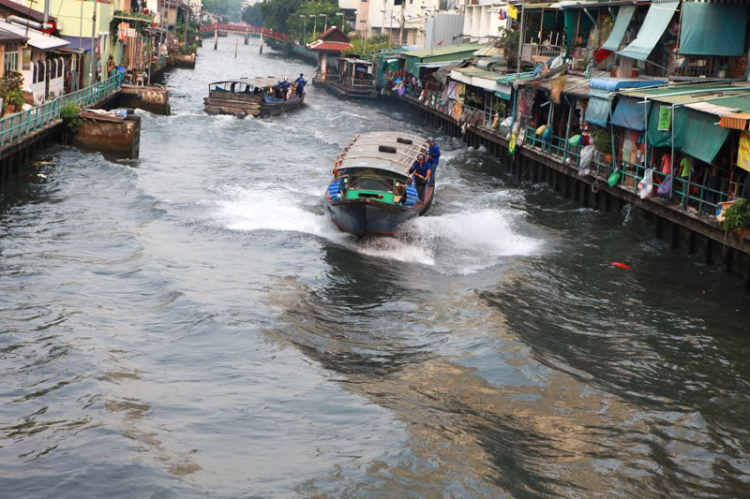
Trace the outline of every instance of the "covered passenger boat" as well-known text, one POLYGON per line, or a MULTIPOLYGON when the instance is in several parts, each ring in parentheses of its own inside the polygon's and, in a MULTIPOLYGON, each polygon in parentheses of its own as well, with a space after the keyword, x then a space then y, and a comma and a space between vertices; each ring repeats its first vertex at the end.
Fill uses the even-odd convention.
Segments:
POLYGON ((428 145, 426 141, 416 136, 393 132, 376 132, 358 135, 342 150, 333 168, 333 178, 325 195, 328 210, 335 225, 343 231, 362 236, 394 236, 402 224, 426 212, 431 206, 434 195, 434 185, 427 187, 424 203, 420 201, 409 171, 419 153, 428 154, 428 145))
POLYGON ((362 99, 377 98, 377 91, 373 71, 373 66, 371 62, 357 59, 343 58, 335 58, 338 63, 338 67, 331 72, 335 72, 337 77, 330 78, 330 83, 326 86, 330 91, 338 96, 345 97, 362 99))
POLYGON ((216 82, 209 84, 209 96, 203 100, 207 114, 228 114, 242 118, 246 116, 261 117, 274 116, 300 107, 304 102, 305 95, 298 96, 296 92, 291 98, 284 98, 277 88, 280 80, 276 78, 269 77, 265 78, 246 78, 216 82))

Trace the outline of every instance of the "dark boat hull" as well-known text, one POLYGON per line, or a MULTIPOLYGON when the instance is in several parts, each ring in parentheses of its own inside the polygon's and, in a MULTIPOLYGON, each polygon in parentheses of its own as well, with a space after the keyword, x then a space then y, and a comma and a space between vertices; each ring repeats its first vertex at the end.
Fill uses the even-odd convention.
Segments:
POLYGON ((378 95, 377 91, 374 87, 368 88, 353 89, 342 85, 337 81, 336 82, 332 82, 325 87, 331 93, 339 97, 354 99, 375 99, 378 95))
POLYGON ((398 232, 401 225, 425 213, 431 207, 434 195, 434 187, 429 187, 427 194, 427 201, 410 207, 391 205, 370 200, 356 200, 334 201, 326 194, 326 199, 329 212, 333 222, 340 230, 360 236, 395 236, 398 232))
POLYGON ((211 115, 221 114, 232 115, 241 118, 248 116, 259 117, 266 117, 279 115, 300 108, 304 103, 304 95, 300 98, 296 98, 285 101, 273 102, 250 102, 237 99, 232 99, 230 95, 225 99, 211 98, 213 97, 204 98, 204 106, 207 113, 211 115))

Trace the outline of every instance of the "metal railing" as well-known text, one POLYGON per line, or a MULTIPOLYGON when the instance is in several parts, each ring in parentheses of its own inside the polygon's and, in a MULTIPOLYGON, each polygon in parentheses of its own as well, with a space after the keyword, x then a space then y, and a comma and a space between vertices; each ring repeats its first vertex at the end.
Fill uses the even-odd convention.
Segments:
POLYGON ((52 101, 12 115, 0 120, 0 147, 8 145, 52 124, 55 120, 59 119, 62 108, 67 104, 72 102, 84 108, 94 105, 118 91, 124 79, 124 75, 118 74, 108 79, 73 93, 64 95, 52 101))
MULTIPOLYGON (((684 210, 695 207, 696 213, 702 215, 713 215, 720 203, 730 200, 729 192, 708 187, 699 182, 692 181, 690 176, 684 178, 677 175, 681 170, 681 166, 675 165, 675 174, 673 178, 672 199, 679 203, 679 208, 684 210)), ((593 175, 601 180, 607 181, 615 169, 621 172, 616 186, 623 189, 638 192, 640 183, 644 179, 645 169, 642 164, 634 164, 619 158, 615 158, 615 166, 610 162, 605 163, 595 158, 591 166, 593 175)), ((537 136, 535 128, 527 127, 525 133, 524 146, 530 147, 563 161, 570 159, 569 166, 577 168, 580 163, 580 157, 581 145, 571 148, 564 138, 552 135, 547 141, 537 136)), ((671 175, 654 170, 653 174, 654 190, 671 175)))

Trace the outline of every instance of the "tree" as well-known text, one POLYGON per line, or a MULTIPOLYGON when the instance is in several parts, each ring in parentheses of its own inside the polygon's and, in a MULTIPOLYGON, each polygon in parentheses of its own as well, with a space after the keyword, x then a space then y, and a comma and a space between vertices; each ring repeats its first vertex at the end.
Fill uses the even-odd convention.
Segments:
POLYGON ((266 0, 261 4, 261 10, 265 27, 287 34, 295 34, 300 40, 305 32, 309 41, 311 42, 315 24, 317 20, 318 34, 322 32, 326 21, 322 18, 309 17, 314 16, 327 15, 327 25, 336 25, 343 16, 335 15, 342 12, 336 0, 306 0, 300 4, 298 0, 266 0))
POLYGON ((240 19, 243 0, 203 0, 202 8, 216 15, 225 17, 236 21, 240 19))
POLYGON ((263 16, 262 11, 261 4, 253 4, 255 5, 250 5, 244 8, 242 12, 241 19, 243 22, 249 25, 259 27, 263 26, 263 16))
POLYGON ((295 15, 299 7, 298 0, 266 0, 261 5, 261 11, 264 23, 264 26, 280 33, 287 33, 289 29, 288 21, 295 15))

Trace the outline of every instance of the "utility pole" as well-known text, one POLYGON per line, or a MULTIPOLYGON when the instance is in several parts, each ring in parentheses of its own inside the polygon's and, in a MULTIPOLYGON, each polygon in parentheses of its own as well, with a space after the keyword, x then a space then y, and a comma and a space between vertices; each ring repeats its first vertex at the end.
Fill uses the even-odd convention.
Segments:
POLYGON ((404 45, 404 40, 403 38, 405 22, 405 10, 406 0, 401 0, 401 13, 400 24, 399 41, 399 45, 404 45))
POLYGON ((389 49, 391 48, 392 44, 392 39, 393 21, 394 17, 393 15, 393 11, 392 9, 389 13, 390 17, 389 37, 389 49))
POLYGON ((520 73, 522 49, 524 40, 524 19, 525 5, 525 1, 522 3, 520 28, 519 43, 517 61, 517 73, 520 73))
POLYGON ((93 6, 92 23, 91 46, 90 60, 89 77, 89 86, 92 86, 95 82, 94 80, 96 57, 96 10, 98 5, 99 4, 95 2, 93 6))

